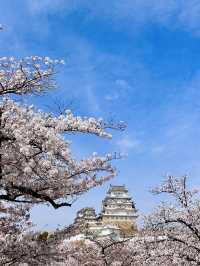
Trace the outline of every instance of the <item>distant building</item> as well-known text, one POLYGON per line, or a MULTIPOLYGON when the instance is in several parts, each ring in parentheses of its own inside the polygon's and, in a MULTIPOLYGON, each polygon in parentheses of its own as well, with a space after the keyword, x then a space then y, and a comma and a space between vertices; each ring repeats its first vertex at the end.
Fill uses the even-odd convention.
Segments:
POLYGON ((94 235, 98 237, 111 236, 116 238, 129 236, 134 234, 137 229, 136 225, 137 211, 131 197, 128 195, 128 191, 123 184, 123 186, 110 186, 105 198, 102 202, 102 209, 101 213, 97 216, 94 208, 84 208, 78 211, 73 226, 74 232, 84 234, 85 236, 89 236, 94 235))

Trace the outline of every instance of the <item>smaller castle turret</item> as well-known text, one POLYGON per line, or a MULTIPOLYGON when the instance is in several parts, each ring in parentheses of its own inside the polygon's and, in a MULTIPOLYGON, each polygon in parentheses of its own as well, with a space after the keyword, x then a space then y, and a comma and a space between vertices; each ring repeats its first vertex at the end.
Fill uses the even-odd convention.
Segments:
POLYGON ((86 223, 94 223, 96 221, 97 217, 96 212, 95 214, 95 210, 96 209, 92 208, 87 207, 82 209, 77 212, 77 215, 75 219, 75 223, 82 223, 84 221, 86 223))

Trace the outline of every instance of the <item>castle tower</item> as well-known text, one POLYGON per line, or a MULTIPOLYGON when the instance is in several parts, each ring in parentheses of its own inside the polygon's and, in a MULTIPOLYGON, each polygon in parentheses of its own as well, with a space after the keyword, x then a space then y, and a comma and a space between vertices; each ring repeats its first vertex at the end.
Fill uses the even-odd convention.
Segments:
POLYGON ((74 232, 74 234, 82 233, 83 234, 88 235, 88 232, 91 230, 89 229, 95 225, 96 225, 98 218, 95 212, 95 210, 94 208, 86 207, 87 208, 83 208, 77 212, 77 214, 73 224, 71 227, 71 232, 74 232))
POLYGON ((136 230, 136 218, 138 217, 136 213, 137 211, 131 197, 128 195, 128 191, 124 185, 122 186, 113 186, 111 185, 104 200, 102 202, 102 212, 101 216, 102 218, 102 222, 108 224, 117 224, 123 231, 123 227, 129 230, 129 231, 133 230, 132 231, 136 230))
POLYGON ((84 220, 84 223, 92 223, 96 222, 97 217, 95 211, 95 209, 93 208, 85 207, 87 208, 83 208, 77 212, 77 217, 75 219, 75 223, 82 223, 84 220))

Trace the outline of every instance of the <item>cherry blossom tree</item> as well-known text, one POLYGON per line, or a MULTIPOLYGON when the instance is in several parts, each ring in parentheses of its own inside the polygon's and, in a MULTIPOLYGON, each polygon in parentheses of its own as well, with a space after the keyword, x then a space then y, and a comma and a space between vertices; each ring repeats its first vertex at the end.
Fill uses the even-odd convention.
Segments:
POLYGON ((152 260, 153 255, 153 251, 152 246, 154 245, 154 241, 153 237, 145 236, 139 233, 131 238, 114 239, 111 237, 96 238, 91 238, 83 240, 73 240, 65 239, 61 241, 58 249, 60 252, 60 261, 55 265, 62 266, 66 265, 83 266, 89 265, 96 266, 128 266, 153 265, 151 266, 158 265, 156 261, 152 260))
MULTIPOLYGON (((31 56, 23 59, 10 58, 4 57, 0 58, 0 174, 0 265, 51 265, 61 258, 60 254, 56 248, 59 239, 56 233, 44 240, 39 238, 30 232, 31 224, 29 214, 30 208, 36 204, 47 204, 56 209, 65 206, 70 207, 76 198, 94 187, 99 185, 115 176, 116 172, 110 161, 121 157, 115 153, 99 156, 95 154, 81 160, 77 160, 70 150, 71 143, 67 137, 71 134, 88 134, 110 139, 112 135, 106 130, 113 129, 125 129, 123 124, 106 123, 102 119, 88 118, 73 115, 71 111, 67 110, 58 116, 40 111, 32 106, 27 106, 16 102, 16 95, 37 94, 41 95, 47 91, 56 87, 55 79, 56 67, 65 62, 61 60, 53 60, 48 57, 31 56)), ((43 236, 42 232, 38 234, 43 236)))
MULTIPOLYGON (((120 128, 120 125, 109 125, 102 121, 92 118, 83 118, 74 116, 68 109, 64 114, 57 117, 38 111, 31 106, 22 106, 11 99, 6 97, 1 100, 0 107, 0 122, 1 126, 0 139, 1 148, 0 169, 0 200, 24 203, 40 203, 45 202, 56 208, 64 206, 71 206, 71 200, 94 186, 100 185, 114 176, 117 173, 110 163, 111 159, 117 158, 117 154, 102 156, 93 155, 89 158, 78 161, 72 155, 70 151, 70 143, 67 139, 67 135, 80 133, 89 134, 93 134, 99 137, 111 138, 111 134, 105 131, 108 128, 120 128), (105 175, 101 175, 104 171, 105 175)), ((0 95, 39 93, 55 86, 53 78, 55 64, 59 64, 58 60, 51 60, 50 58, 30 57, 18 61, 13 58, 1 58, 0 62, 0 95)))
POLYGON ((152 192, 155 194, 165 194, 172 197, 171 202, 166 202, 161 205, 150 215, 146 219, 145 230, 146 228, 146 234, 150 236, 154 236, 154 240, 151 244, 151 249, 150 260, 157 264, 155 265, 166 265, 170 263, 172 265, 200 265, 200 203, 199 190, 195 189, 193 190, 188 188, 187 180, 187 176, 177 178, 169 176, 162 185, 156 188, 152 192), (162 235, 162 241, 157 237, 162 235))
POLYGON ((107 265, 112 266, 116 265, 120 266, 124 265, 125 266, 132 265, 131 263, 135 258, 136 253, 133 249, 133 245, 129 246, 129 239, 123 240, 115 240, 109 237, 101 239, 98 238, 74 241, 65 240, 61 242, 59 248, 61 252, 60 253, 68 256, 63 256, 63 262, 57 265, 73 265, 77 266, 81 265, 84 266, 88 265, 94 266, 98 265, 99 266, 105 266, 107 265))

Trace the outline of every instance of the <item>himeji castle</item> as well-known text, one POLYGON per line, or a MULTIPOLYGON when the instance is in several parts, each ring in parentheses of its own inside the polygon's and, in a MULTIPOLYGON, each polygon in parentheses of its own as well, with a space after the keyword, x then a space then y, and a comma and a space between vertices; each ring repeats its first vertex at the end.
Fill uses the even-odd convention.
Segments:
POLYGON ((116 186, 110 185, 105 198, 102 202, 102 207, 101 214, 97 215, 94 208, 88 207, 82 209, 77 212, 77 216, 72 226, 75 230, 74 229, 75 234, 80 233, 86 236, 94 235, 98 237, 101 237, 110 235, 118 237, 123 237, 132 236, 137 231, 136 220, 138 216, 137 213, 134 202, 128 193, 128 189, 124 185, 120 186, 116 186))

